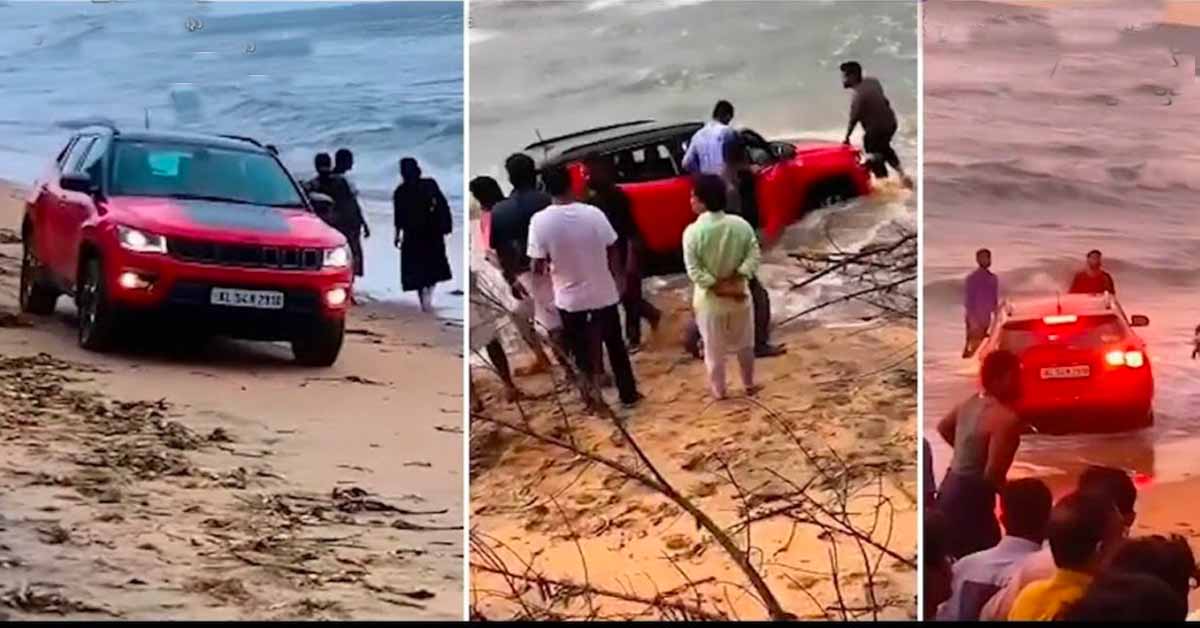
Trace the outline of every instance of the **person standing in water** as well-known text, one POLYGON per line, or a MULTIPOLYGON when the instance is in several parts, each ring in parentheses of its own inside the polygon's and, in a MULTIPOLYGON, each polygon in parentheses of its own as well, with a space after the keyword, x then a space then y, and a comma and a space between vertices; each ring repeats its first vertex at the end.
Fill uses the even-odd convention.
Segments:
POLYGON ((714 398, 720 400, 726 398, 725 361, 728 354, 736 355, 747 396, 753 396, 760 389, 754 382, 754 330, 752 308, 747 285, 757 270, 761 258, 756 233, 743 218, 725 213, 729 194, 725 181, 716 175, 700 175, 694 183, 691 204, 698 218, 685 229, 683 236, 684 258, 688 276, 694 285, 693 306, 704 347, 704 357, 714 398))
POLYGON ((966 339, 962 357, 967 358, 974 354, 977 349, 986 337, 999 301, 999 289, 998 278, 990 271, 991 261, 991 252, 987 248, 976 251, 977 269, 966 277, 964 305, 965 313, 966 339))
POLYGON ((861 124, 864 130, 863 149, 870 157, 870 167, 877 178, 888 178, 888 166, 897 171, 905 187, 912 187, 912 181, 906 174, 895 151, 891 146, 891 142, 898 128, 897 118, 879 80, 873 77, 864 77, 862 65, 853 60, 840 65, 844 88, 853 90, 849 123, 843 143, 849 145, 851 136, 857 125, 861 124))
POLYGON ((1092 250, 1087 255, 1087 266, 1075 275, 1069 289, 1069 293, 1092 294, 1098 294, 1106 292, 1115 295, 1115 285, 1112 277, 1102 266, 1102 253, 1098 250, 1092 250))
POLYGON ((401 250, 401 283, 404 291, 417 291, 422 311, 432 311, 432 294, 437 283, 452 280, 452 274, 446 252, 445 238, 452 233, 453 221, 448 203, 435 180, 423 177, 416 158, 406 157, 400 160, 401 183, 393 192, 395 246, 401 250))
POLYGON ((953 449, 949 469, 940 486, 936 505, 956 532, 952 539, 951 554, 960 557, 995 546, 1001 539, 1001 531, 995 515, 997 493, 1005 484, 1008 472, 1015 457, 1025 425, 1013 408, 1021 396, 1019 357, 1008 351, 1000 350, 989 354, 981 367, 982 390, 955 407, 938 425, 938 432, 953 449))

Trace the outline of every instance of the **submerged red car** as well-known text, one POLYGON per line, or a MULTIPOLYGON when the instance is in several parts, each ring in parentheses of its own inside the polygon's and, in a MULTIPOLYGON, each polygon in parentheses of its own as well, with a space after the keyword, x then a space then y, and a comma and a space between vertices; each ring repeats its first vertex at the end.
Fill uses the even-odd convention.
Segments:
MULTIPOLYGON (((703 126, 702 122, 669 123, 641 120, 586 130, 543 140, 525 147, 539 163, 539 169, 565 165, 571 171, 578 195, 586 189, 587 169, 585 163, 592 157, 613 158, 618 184, 630 197, 634 221, 649 251, 647 267, 651 274, 677 271, 682 268, 682 233, 695 218, 690 203, 692 179, 680 166, 691 137, 703 126)), ((870 193, 870 171, 862 165, 860 150, 838 143, 816 141, 800 143, 769 141, 753 130, 742 128, 739 132, 750 151, 750 157, 757 170, 756 184, 761 226, 768 238, 773 238, 809 211, 870 193)))
POLYGON ((265 341, 289 341, 298 363, 322 367, 336 361, 343 342, 345 316, 351 295, 351 259, 345 238, 316 215, 332 203, 328 197, 307 194, 272 152, 249 138, 140 131, 127 132, 106 128, 73 135, 27 198, 22 228, 24 248, 20 294, 21 309, 42 316, 53 312, 60 295, 72 295, 79 311, 78 340, 85 349, 101 351, 113 348, 123 332, 132 332, 149 314, 171 325, 171 333, 182 343, 208 333, 265 341))
POLYGON ((999 308, 988 337, 978 352, 981 361, 988 353, 1000 349, 1011 351, 1020 358, 1022 395, 1018 410, 1038 431, 1056 434, 1079 432, 1098 433, 1124 431, 1148 427, 1153 424, 1154 383, 1150 358, 1144 342, 1133 329, 1149 325, 1149 318, 1139 315, 1127 316, 1113 294, 1071 294, 1005 302, 999 308))

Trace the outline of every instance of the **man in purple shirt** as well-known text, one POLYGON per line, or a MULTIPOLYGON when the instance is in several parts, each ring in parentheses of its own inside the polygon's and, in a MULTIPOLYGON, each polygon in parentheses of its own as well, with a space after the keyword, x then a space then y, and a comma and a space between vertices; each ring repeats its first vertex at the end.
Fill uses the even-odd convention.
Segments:
POLYGON ((967 358, 973 355, 986 336, 994 313, 998 305, 999 293, 998 278, 990 271, 991 253, 989 249, 980 249, 976 253, 978 268, 966 278, 965 303, 966 342, 962 357, 967 358))

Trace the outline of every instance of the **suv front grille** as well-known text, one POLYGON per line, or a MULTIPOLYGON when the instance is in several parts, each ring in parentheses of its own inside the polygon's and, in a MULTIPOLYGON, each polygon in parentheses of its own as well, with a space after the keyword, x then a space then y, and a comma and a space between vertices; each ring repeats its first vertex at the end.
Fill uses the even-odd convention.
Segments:
POLYGON ((289 270, 320 270, 323 265, 323 251, 315 248, 281 247, 218 243, 183 240, 168 238, 168 250, 171 255, 184 261, 227 266, 255 268, 275 268, 289 270))

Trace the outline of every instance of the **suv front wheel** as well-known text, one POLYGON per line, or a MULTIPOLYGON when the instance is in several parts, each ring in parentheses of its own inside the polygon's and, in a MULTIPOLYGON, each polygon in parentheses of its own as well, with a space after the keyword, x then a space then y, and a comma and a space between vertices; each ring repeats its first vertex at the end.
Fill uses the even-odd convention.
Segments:
POLYGON ((298 336, 292 340, 291 345, 296 362, 304 366, 317 367, 328 367, 336 362, 343 343, 345 320, 330 321, 326 320, 319 320, 309 327, 308 333, 298 336))
POLYGON ((106 351, 112 347, 117 331, 117 318, 115 309, 109 299, 105 283, 102 262, 98 257, 92 257, 86 261, 77 296, 78 314, 78 340, 81 347, 93 351, 106 351))
POLYGON ((57 290, 43 283, 41 266, 34 249, 32 232, 27 231, 23 238, 23 251, 19 292, 19 304, 22 311, 41 316, 49 315, 54 312, 59 294, 57 290))

